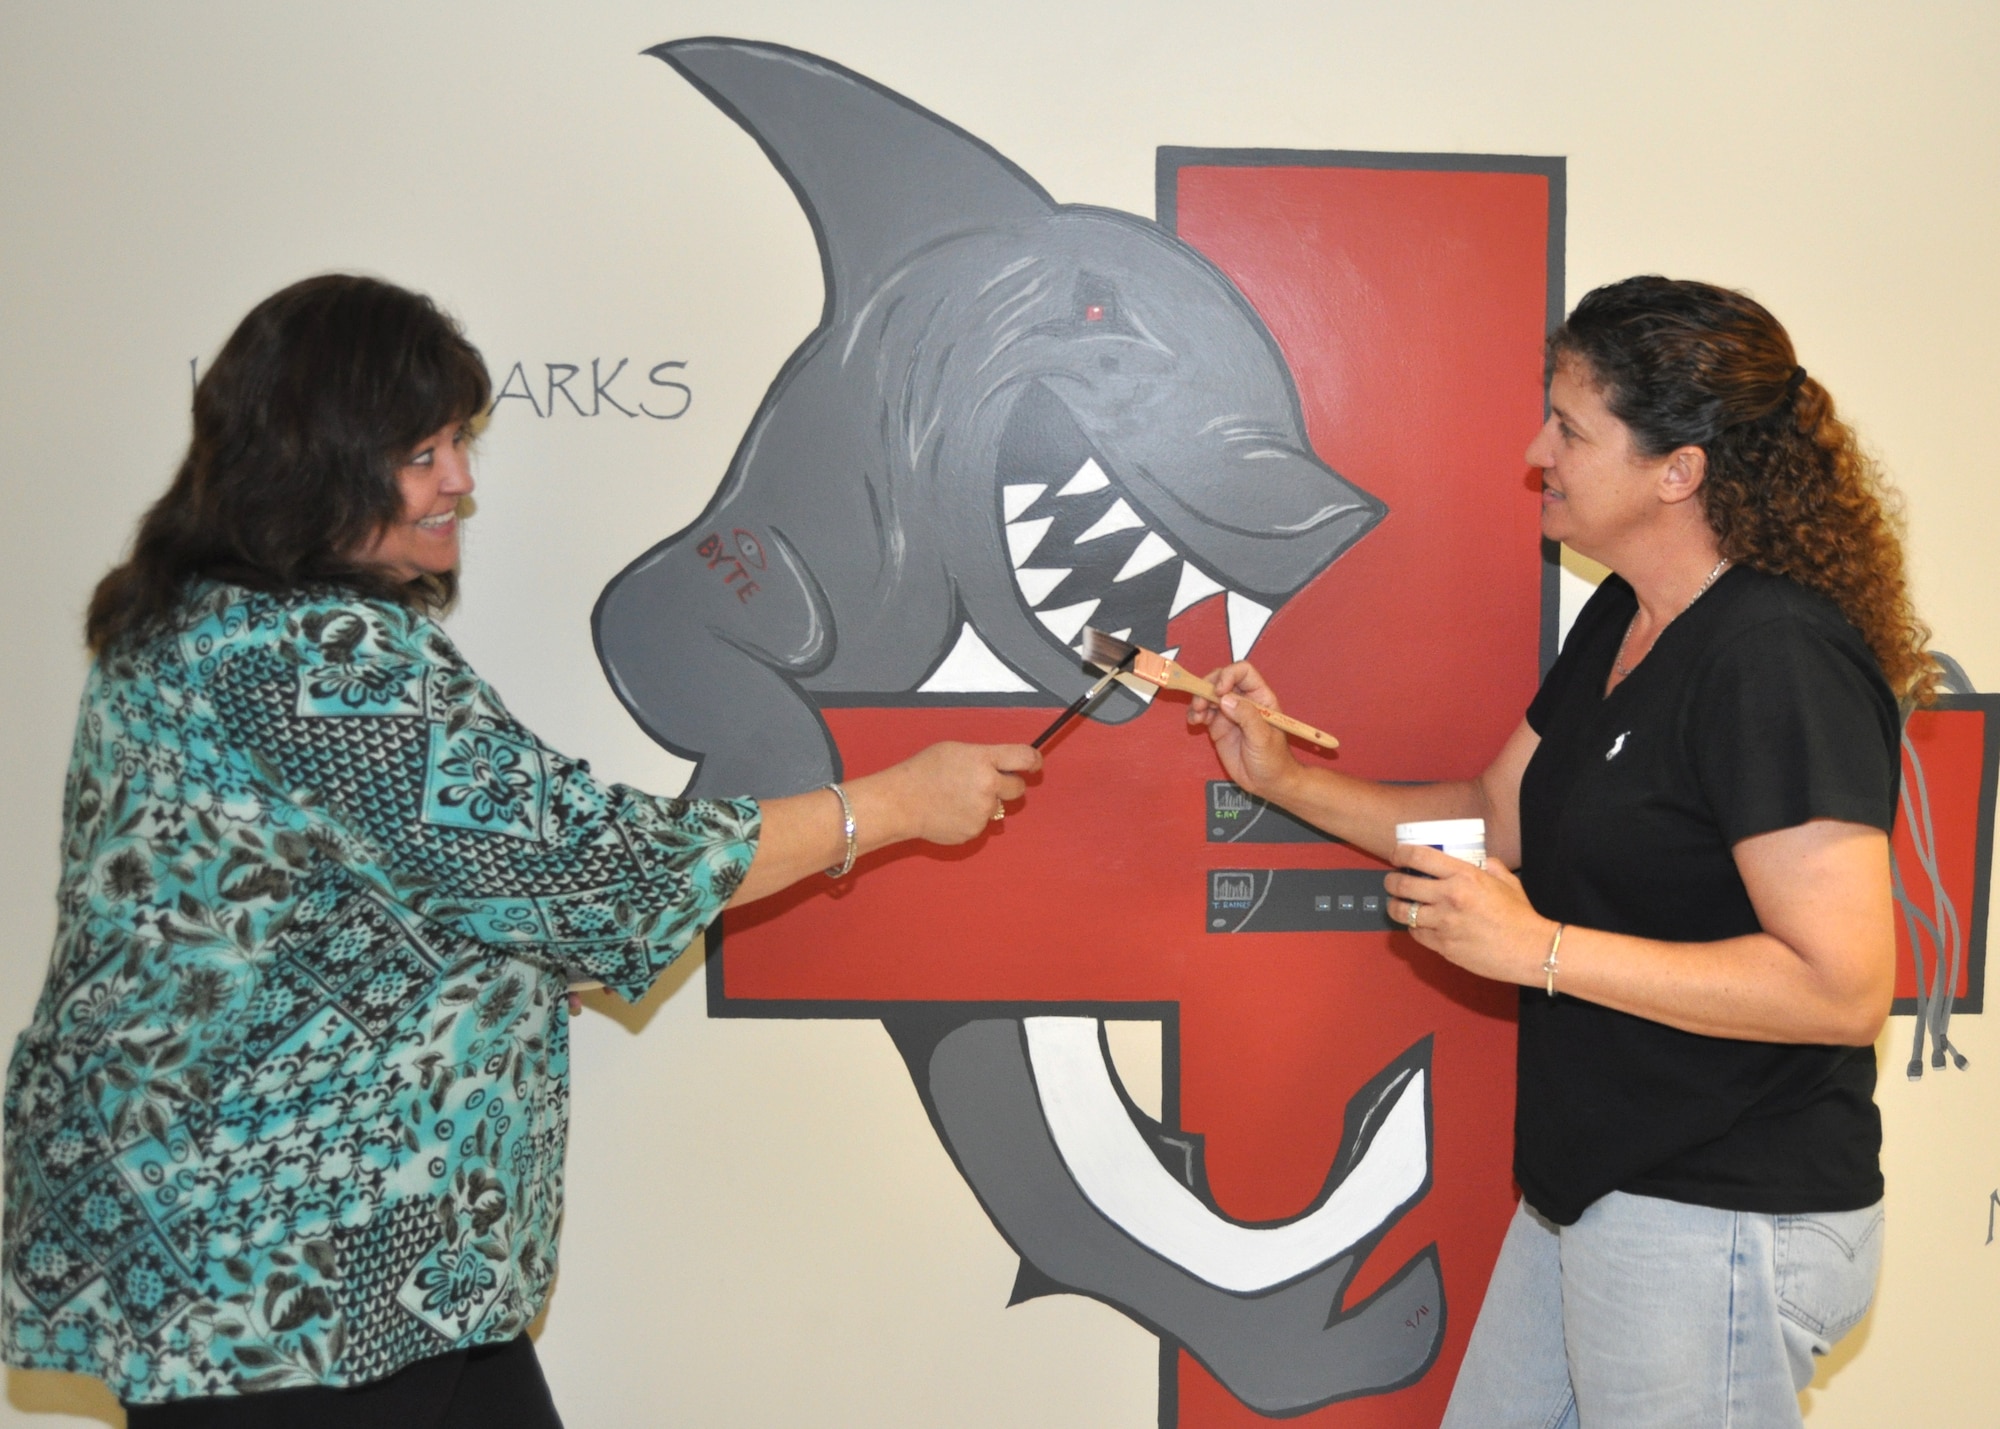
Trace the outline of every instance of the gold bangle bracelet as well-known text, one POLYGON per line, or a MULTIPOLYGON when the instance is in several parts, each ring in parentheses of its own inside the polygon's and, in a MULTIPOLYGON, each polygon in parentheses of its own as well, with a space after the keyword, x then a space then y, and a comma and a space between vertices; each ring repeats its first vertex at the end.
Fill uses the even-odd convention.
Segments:
POLYGON ((1558 955, 1566 924, 1558 923, 1552 937, 1546 958, 1540 969, 1545 975, 1547 995, 1552 999, 1555 995, 1554 984, 1558 970, 1558 955))

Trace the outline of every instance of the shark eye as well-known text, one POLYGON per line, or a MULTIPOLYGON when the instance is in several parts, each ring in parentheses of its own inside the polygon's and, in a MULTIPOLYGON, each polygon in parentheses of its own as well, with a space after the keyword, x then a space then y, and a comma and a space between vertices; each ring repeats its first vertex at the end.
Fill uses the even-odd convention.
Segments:
POLYGON ((1115 283, 1101 275, 1086 273, 1080 275, 1073 293, 1072 321, 1080 327, 1085 326, 1119 330, 1124 328, 1122 307, 1118 300, 1118 289, 1115 283))

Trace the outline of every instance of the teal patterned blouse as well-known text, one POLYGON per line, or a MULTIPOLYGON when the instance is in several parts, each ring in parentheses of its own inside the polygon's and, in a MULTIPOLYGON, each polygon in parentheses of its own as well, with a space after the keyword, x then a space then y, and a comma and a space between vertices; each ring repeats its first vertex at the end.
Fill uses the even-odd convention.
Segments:
POLYGON ((175 630, 95 665, 83 701, 65 795, 58 931, 43 995, 11 1058, 5 1095, 6 1171, 0 1297, 7 1364, 91 1374, 131 1402, 372 1381, 422 1357, 517 1336, 540 1309, 555 1267, 567 1118, 567 982, 590 977, 635 1000, 714 916, 745 877, 761 827, 754 802, 671 800, 604 783, 524 730, 430 620, 391 604, 333 596, 281 598, 213 584, 194 588, 175 630))

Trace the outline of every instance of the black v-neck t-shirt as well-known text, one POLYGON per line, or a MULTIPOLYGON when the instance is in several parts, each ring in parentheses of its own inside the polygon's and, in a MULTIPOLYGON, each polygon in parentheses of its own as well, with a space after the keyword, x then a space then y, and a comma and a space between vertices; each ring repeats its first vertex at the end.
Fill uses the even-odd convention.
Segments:
MULTIPOLYGON (((1604 689, 1637 601, 1629 584, 1612 576, 1586 605, 1526 716, 1541 739, 1520 786, 1523 885, 1539 913, 1571 925, 1676 942, 1714 942, 1762 931, 1731 854, 1744 838, 1825 818, 1891 829, 1900 770, 1898 705, 1864 639, 1831 603, 1787 580, 1736 566, 1666 628, 1640 665, 1607 696, 1604 689)), ((1784 1214, 1862 1209, 1882 1196, 1873 1048, 1777 1044, 1696 1035, 1560 993, 1551 999, 1539 985, 1521 992, 1515 1173, 1527 1201, 1556 1224, 1572 1224, 1592 1202, 1613 1189, 1725 1209, 1784 1214)))

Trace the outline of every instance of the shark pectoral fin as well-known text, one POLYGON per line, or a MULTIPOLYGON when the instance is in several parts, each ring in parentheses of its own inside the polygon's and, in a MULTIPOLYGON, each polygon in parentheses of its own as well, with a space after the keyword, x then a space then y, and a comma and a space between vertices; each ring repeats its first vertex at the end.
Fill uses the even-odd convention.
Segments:
POLYGON ((811 575, 778 532, 725 527, 715 532, 691 531, 662 544, 626 568, 606 586, 593 612, 593 633, 599 658, 617 696, 648 735, 676 753, 700 762, 687 793, 781 796, 811 789, 836 776, 839 758, 823 721, 792 680, 824 661, 834 641, 831 620, 811 575), (754 720, 754 744, 743 738, 744 726, 754 720))

